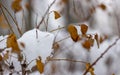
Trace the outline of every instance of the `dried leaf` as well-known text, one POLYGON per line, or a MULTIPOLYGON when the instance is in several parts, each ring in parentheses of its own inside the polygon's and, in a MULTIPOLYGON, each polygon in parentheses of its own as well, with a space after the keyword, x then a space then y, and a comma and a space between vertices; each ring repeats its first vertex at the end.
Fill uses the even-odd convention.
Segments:
POLYGON ((13 1, 11 6, 13 10, 15 13, 20 11, 21 9, 22 11, 22 8, 21 4, 20 4, 22 0, 15 0, 13 1))
POLYGON ((100 36, 99 42, 102 43, 104 40, 104 38, 100 36))
POLYGON ((56 11, 54 11, 55 19, 57 19, 61 17, 61 15, 56 11))
POLYGON ((104 4, 100 4, 99 6, 102 10, 106 10, 106 6, 104 4))
POLYGON ((102 36, 100 36, 99 41, 99 43, 101 43, 107 39, 109 37, 106 35, 102 36))
POLYGON ((24 55, 20 54, 18 56, 18 61, 22 62, 21 61, 23 60, 23 56, 24 55))
POLYGON ((116 75, 114 73, 111 75, 116 75))
POLYGON ((12 52, 19 53, 20 53, 20 51, 17 41, 15 34, 10 34, 7 39, 7 48, 11 48, 10 47, 12 48, 12 52))
POLYGON ((44 71, 44 65, 41 60, 42 59, 36 59, 36 64, 38 71, 42 74, 44 71))
POLYGON ((62 2, 66 4, 66 2, 67 4, 69 0, 62 0, 62 2))
POLYGON ((93 14, 95 12, 96 8, 94 7, 93 7, 89 9, 90 13, 93 14))
POLYGON ((98 49, 99 47, 99 43, 98 34, 95 34, 95 39, 97 43, 98 49))
POLYGON ((10 28, 9 27, 2 13, 0 16, 0 27, 4 29, 10 28))
POLYGON ((82 34, 85 35, 88 29, 88 26, 84 24, 82 24, 80 25, 82 34))
MULTIPOLYGON (((95 75, 94 72, 94 68, 93 67, 89 69, 89 71, 91 75, 95 75)), ((90 63, 86 63, 86 70, 91 66, 90 63)))
POLYGON ((91 34, 89 35, 87 35, 88 41, 89 41, 91 46, 95 45, 94 44, 94 39, 93 39, 91 34))
POLYGON ((94 39, 89 39, 91 47, 92 46, 94 45, 94 39))
POLYGON ((77 30, 74 25, 69 25, 68 28, 68 32, 69 32, 71 37, 74 42, 77 42, 79 38, 79 36, 77 32, 77 30))
POLYGON ((4 54, 3 59, 6 60, 9 58, 9 51, 6 52, 8 53, 4 54))
POLYGON ((28 3, 26 3, 25 6, 27 10, 30 10, 30 4, 28 3))
POLYGON ((83 44, 82 42, 82 46, 87 49, 90 50, 91 46, 91 42, 88 40, 86 40, 83 44))
POLYGON ((3 59, 3 58, 0 54, 0 61, 4 60, 3 59))

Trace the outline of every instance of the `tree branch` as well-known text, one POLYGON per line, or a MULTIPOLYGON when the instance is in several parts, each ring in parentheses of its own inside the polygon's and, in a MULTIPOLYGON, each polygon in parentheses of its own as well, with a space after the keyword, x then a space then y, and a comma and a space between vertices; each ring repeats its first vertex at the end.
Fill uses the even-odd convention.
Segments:
MULTIPOLYGON (((1 10, 7 22, 10 29, 13 34, 14 32, 11 25, 10 24, 6 16, 2 7, 1 6, 1 10)), ((1 2, 0 5, 2 5, 1 2)))
POLYGON ((6 11, 8 13, 15 24, 20 35, 22 35, 22 33, 17 22, 13 17, 6 7, 1 3, 1 5, 6 11))
POLYGON ((57 0, 54 0, 50 5, 46 11, 43 17, 40 22, 37 26, 36 28, 39 29, 40 26, 44 20, 46 16, 49 12, 50 9, 56 1, 57 0))
POLYGON ((109 46, 97 59, 90 65, 92 66, 89 66, 88 70, 87 68, 83 75, 86 75, 88 73, 89 69, 90 69, 103 57, 112 47, 116 45, 117 42, 120 38, 117 38, 114 43, 109 46))
POLYGON ((55 58, 57 59, 52 58, 54 59, 50 59, 47 61, 66 61, 73 62, 77 62, 84 63, 84 64, 88 62, 78 60, 70 59, 58 58, 60 59, 55 58))

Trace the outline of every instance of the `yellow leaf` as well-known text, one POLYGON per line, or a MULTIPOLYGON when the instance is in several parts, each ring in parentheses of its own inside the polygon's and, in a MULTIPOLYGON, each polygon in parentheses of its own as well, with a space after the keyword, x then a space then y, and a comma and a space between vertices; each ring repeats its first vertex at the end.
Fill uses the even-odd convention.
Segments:
POLYGON ((44 63, 42 63, 41 59, 36 59, 36 64, 38 71, 42 74, 44 71, 44 63))
POLYGON ((94 38, 93 40, 92 35, 88 35, 87 37, 89 42, 90 42, 90 46, 93 46, 94 44, 94 38))
POLYGON ((7 23, 2 13, 0 16, 0 27, 4 29, 5 29, 9 28, 7 23))
POLYGON ((69 32, 71 37, 74 42, 77 42, 80 37, 79 36, 77 32, 77 30, 74 25, 69 25, 68 28, 68 32, 69 32))
POLYGON ((88 29, 88 26, 84 24, 82 24, 80 25, 82 34, 85 35, 88 29))
POLYGON ((3 59, 5 60, 9 58, 9 52, 8 50, 6 54, 4 54, 3 59))
POLYGON ((102 36, 101 35, 99 41, 101 44, 104 40, 102 36))
POLYGON ((21 4, 20 4, 22 0, 15 0, 13 1, 11 6, 15 13, 20 11, 21 9, 22 11, 22 7, 21 4))
POLYGON ((12 52, 19 53, 20 53, 20 51, 17 41, 15 34, 10 34, 7 39, 7 48, 12 48, 12 52))
POLYGON ((82 45, 83 47, 89 50, 91 47, 91 42, 89 40, 85 40, 84 44, 83 42, 82 45))
POLYGON ((61 17, 61 15, 56 11, 54 11, 55 19, 57 19, 61 17))
POLYGON ((3 59, 1 55, 0 56, 0 61, 4 60, 3 59))
POLYGON ((98 34, 95 34, 95 39, 97 43, 99 49, 99 43, 98 34))
MULTIPOLYGON (((94 68, 92 68, 94 67, 90 68, 88 72, 90 72, 91 75, 95 75, 94 72, 94 68)), ((91 66, 90 63, 86 63, 86 70, 91 66)))

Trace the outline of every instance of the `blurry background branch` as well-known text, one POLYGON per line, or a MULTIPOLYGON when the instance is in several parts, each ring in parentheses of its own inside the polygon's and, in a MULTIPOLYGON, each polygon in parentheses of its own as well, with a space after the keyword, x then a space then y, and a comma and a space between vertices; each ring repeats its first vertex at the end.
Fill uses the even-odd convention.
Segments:
POLYGON ((33 4, 32 6, 32 0, 27 0, 28 4, 29 4, 29 8, 27 16, 28 20, 28 24, 26 26, 26 31, 32 29, 33 28, 33 24, 32 26, 33 22, 32 24, 34 18, 32 16, 33 12, 32 14, 32 8, 33 4))

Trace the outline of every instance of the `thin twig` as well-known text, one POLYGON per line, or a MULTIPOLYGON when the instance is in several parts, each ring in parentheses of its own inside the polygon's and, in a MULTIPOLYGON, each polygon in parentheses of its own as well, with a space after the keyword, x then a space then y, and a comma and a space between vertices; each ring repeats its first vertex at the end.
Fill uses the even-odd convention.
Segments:
POLYGON ((52 58, 54 59, 50 59, 47 61, 65 61, 74 62, 78 62, 86 64, 88 62, 78 60, 70 59, 58 58, 60 59, 55 58, 57 59, 52 58))
POLYGON ((40 26, 44 20, 46 16, 49 12, 50 9, 56 1, 57 0, 54 0, 50 5, 46 11, 43 17, 40 22, 37 26, 36 28, 39 29, 40 26))
POLYGON ((15 24, 17 28, 20 35, 22 35, 22 33, 17 22, 13 17, 6 7, 2 4, 1 3, 2 6, 7 12, 8 13, 15 24))
POLYGON ((36 14, 36 18, 35 21, 36 19, 35 24, 37 26, 38 17, 38 13, 34 13, 36 14))
POLYGON ((71 37, 69 36, 66 37, 56 42, 60 42, 69 38, 71 37))
MULTIPOLYGON (((13 34, 14 32, 6 16, 2 7, 1 6, 1 10, 7 22, 9 27, 12 32, 13 34)), ((0 2, 0 4, 1 4, 1 3, 0 2)))
POLYGON ((73 8, 74 12, 78 17, 79 15, 77 12, 76 7, 75 0, 73 0, 73 8))
POLYGON ((44 19, 44 23, 46 31, 48 30, 47 27, 48 26, 47 23, 47 21, 46 23, 44 19))
MULTIPOLYGON (((60 42, 67 39, 71 37, 70 35, 66 37, 56 42, 60 42)), ((52 32, 65 28, 65 25, 64 27, 60 27, 49 32, 52 32)), ((96 35, 94 34, 86 34, 89 35, 96 35)), ((77 34, 80 36, 81 36, 81 34, 77 34)))
POLYGON ((36 39, 38 39, 38 32, 36 28, 36 39))
POLYGON ((55 36, 54 39, 54 44, 55 42, 55 41, 57 37, 58 33, 59 35, 60 29, 55 36))
POLYGON ((120 36, 120 27, 119 18, 117 14, 115 12, 115 15, 117 23, 118 32, 119 38, 120 36))
POLYGON ((103 57, 112 47, 116 45, 117 42, 120 38, 117 38, 114 43, 109 46, 97 59, 90 65, 92 66, 89 66, 88 70, 87 68, 83 75, 86 75, 88 73, 89 69, 90 69, 103 57))
POLYGON ((8 38, 7 36, 6 38, 4 38, 1 40, 0 41, 1 42, 8 38))
POLYGON ((52 32, 65 28, 66 27, 59 27, 59 28, 49 31, 52 32))
POLYGON ((28 63, 26 68, 34 61, 37 59, 34 59, 32 60, 28 63))
POLYGON ((117 5, 114 9, 114 15, 116 19, 117 23, 118 33, 120 39, 120 28, 119 15, 117 14, 118 10, 117 12, 118 8, 118 7, 117 5))
POLYGON ((12 19, 12 18, 16 26, 19 33, 21 37, 22 33, 21 29, 19 28, 18 22, 17 22, 16 14, 14 13, 14 17, 15 17, 15 19, 12 17, 12 15, 11 16, 12 19), (16 19, 16 20, 15 20, 16 19))
POLYGON ((20 30, 22 31, 24 23, 26 26, 24 19, 25 21, 24 13, 24 9, 22 12, 22 25, 20 30))
POLYGON ((50 11, 47 16, 46 25, 46 32, 48 29, 48 23, 50 14, 54 11, 50 11))

